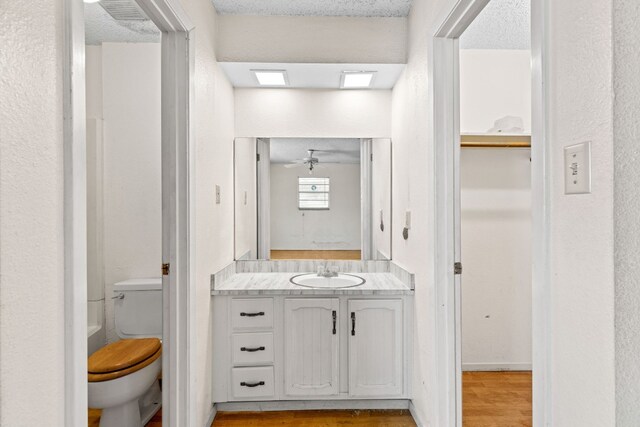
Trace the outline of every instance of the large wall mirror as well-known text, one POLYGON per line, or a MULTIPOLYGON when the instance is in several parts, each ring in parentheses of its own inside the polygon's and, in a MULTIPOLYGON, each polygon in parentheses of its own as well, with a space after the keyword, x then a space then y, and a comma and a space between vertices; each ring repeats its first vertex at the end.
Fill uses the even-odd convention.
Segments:
POLYGON ((236 138, 234 151, 235 219, 235 256, 236 260, 281 259, 391 260, 391 139, 369 138, 236 138))

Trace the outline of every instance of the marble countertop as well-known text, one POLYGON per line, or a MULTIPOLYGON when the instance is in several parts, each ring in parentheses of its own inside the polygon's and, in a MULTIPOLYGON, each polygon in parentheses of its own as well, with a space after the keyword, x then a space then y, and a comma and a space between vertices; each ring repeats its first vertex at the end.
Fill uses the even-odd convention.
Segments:
POLYGON ((362 285, 357 287, 340 289, 321 289, 301 287, 290 282, 291 277, 300 273, 290 272, 286 273, 237 273, 213 288, 210 295, 279 295, 283 294, 292 295, 384 295, 413 294, 413 290, 402 282, 391 273, 354 273, 367 281, 362 285))

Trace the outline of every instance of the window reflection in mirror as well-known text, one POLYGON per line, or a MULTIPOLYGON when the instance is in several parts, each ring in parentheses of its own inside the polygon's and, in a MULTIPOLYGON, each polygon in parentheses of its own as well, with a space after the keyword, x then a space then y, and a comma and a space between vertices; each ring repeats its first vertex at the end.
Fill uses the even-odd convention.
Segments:
POLYGON ((235 256, 237 260, 274 259, 336 259, 340 260, 391 259, 391 143, 390 139, 352 138, 236 138, 234 155, 235 209, 235 256))

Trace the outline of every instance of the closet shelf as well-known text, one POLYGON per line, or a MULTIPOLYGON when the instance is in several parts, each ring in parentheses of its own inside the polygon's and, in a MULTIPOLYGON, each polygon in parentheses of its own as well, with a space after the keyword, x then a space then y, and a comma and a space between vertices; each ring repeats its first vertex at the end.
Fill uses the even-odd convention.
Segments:
POLYGON ((531 148, 531 136, 524 134, 461 134, 461 148, 531 148))

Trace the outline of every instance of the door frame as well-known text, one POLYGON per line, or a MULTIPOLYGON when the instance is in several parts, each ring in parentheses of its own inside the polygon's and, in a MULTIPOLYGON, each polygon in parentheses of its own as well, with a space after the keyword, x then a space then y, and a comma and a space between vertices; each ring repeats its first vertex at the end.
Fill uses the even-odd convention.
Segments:
MULTIPOLYGON (((491 0, 458 0, 447 10, 433 34, 433 60, 430 64, 431 90, 433 100, 435 191, 435 239, 434 262, 435 271, 436 355, 438 410, 439 426, 462 426, 462 384, 460 326, 461 305, 460 276, 454 274, 454 265, 460 252, 459 169, 459 57, 458 39, 467 27, 491 0)), ((551 397, 550 362, 551 351, 549 314, 550 300, 550 270, 549 266, 550 216, 549 144, 547 138, 547 96, 546 92, 547 68, 545 57, 547 50, 547 0, 531 0, 532 113, 532 218, 533 222, 532 263, 532 348, 533 382, 533 425, 538 426, 551 425, 551 397)))
MULTIPOLYGON (((135 0, 162 32, 162 193, 163 236, 162 263, 170 263, 170 274, 163 276, 163 412, 163 426, 193 426, 195 396, 195 372, 191 369, 195 362, 195 307, 195 263, 191 262, 195 255, 194 234, 194 195, 193 164, 194 140, 190 115, 194 97, 192 82, 195 62, 195 46, 192 34, 194 26, 178 0, 135 0)), ((64 0, 63 11, 64 181, 64 238, 65 268, 64 302, 65 332, 65 425, 72 426, 87 425, 87 307, 86 187, 85 52, 84 5, 82 0, 64 0)))

